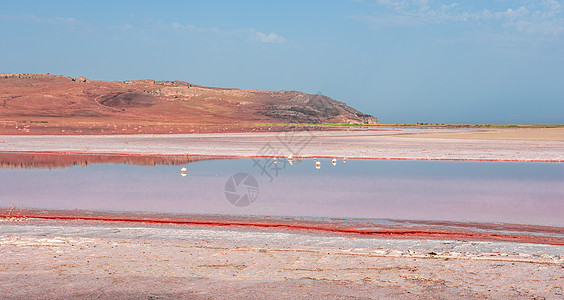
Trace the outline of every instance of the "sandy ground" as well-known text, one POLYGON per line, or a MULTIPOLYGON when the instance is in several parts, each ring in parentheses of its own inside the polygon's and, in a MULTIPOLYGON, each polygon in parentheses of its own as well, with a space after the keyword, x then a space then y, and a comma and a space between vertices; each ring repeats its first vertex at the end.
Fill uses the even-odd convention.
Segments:
POLYGON ((291 154, 306 157, 334 157, 388 159, 439 160, 483 160, 506 161, 539 161, 564 162, 564 128, 550 129, 406 129, 371 131, 362 130, 348 131, 299 132, 279 133, 235 133, 213 134, 162 135, 60 136, 0 136, 0 151, 21 151, 87 153, 157 154, 239 156, 276 156, 285 157, 291 154))
POLYGON ((564 254, 562 246, 493 242, 471 242, 467 241, 374 239, 335 235, 326 235, 280 231, 180 226, 137 225, 93 222, 60 222, 29 220, 23 223, 6 222, 0 226, 0 292, 3 299, 67 299, 71 298, 108 299, 121 298, 142 299, 193 298, 200 299, 295 298, 398 298, 415 299, 474 298, 505 299, 512 298, 561 299, 564 295, 564 254))

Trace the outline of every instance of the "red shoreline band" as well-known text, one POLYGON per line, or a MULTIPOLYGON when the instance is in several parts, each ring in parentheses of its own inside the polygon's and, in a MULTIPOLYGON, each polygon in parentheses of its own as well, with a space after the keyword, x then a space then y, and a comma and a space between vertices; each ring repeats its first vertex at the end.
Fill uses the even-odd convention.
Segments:
MULTIPOLYGON (((328 224, 320 224, 316 226, 304 224, 295 224, 256 222, 208 220, 182 220, 131 218, 118 217, 90 216, 38 215, 25 215, 26 219, 62 220, 68 221, 72 220, 137 223, 183 225, 222 227, 264 228, 267 229, 271 228, 280 229, 302 231, 314 231, 330 233, 380 237, 393 238, 418 239, 424 238, 433 239, 462 239, 482 241, 493 241, 526 243, 556 245, 564 245, 564 240, 560 238, 545 237, 521 235, 510 235, 491 233, 470 232, 439 230, 427 230, 419 229, 401 230, 379 229, 365 230, 352 227, 339 228, 329 227, 328 224)), ((6 214, 0 214, 0 218, 19 217, 6 214)))

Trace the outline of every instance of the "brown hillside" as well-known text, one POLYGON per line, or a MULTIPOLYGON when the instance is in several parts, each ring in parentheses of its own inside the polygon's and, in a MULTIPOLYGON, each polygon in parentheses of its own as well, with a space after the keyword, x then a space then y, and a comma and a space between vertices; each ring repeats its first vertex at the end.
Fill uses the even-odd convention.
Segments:
POLYGON ((376 118, 362 113, 343 103, 322 95, 313 95, 295 91, 268 91, 233 89, 203 87, 179 81, 136 80, 132 81, 92 81, 82 77, 76 78, 54 75, 0 73, 0 133, 7 134, 97 134, 134 133, 178 133, 234 131, 249 131, 256 130, 260 123, 329 123, 374 124, 378 122, 376 118))

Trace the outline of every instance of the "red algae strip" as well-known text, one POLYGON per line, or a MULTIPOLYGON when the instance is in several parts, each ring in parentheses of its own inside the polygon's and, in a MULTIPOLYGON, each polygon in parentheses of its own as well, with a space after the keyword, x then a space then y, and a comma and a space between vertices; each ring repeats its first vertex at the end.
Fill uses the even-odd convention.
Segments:
POLYGON ((443 221, 437 221, 415 220, 398 220, 394 219, 390 221, 398 223, 421 225, 442 226, 451 226, 468 228, 469 227, 485 230, 493 230, 508 231, 525 232, 544 233, 553 234, 564 235, 564 228, 560 227, 549 226, 539 225, 524 225, 518 224, 496 223, 489 223, 463 222, 443 221))
MULTIPOLYGON (((413 225, 405 226, 363 224, 359 227, 340 222, 307 221, 264 220, 256 220, 251 217, 213 216, 188 218, 146 217, 135 215, 114 215, 99 213, 93 213, 83 214, 79 213, 50 211, 42 214, 34 213, 29 214, 24 210, 17 213, 28 219, 60 220, 67 221, 91 221, 137 223, 215 227, 225 227, 275 229, 364 236, 369 237, 405 239, 472 240, 477 241, 494 241, 557 245, 564 245, 564 238, 528 235, 522 232, 518 234, 483 232, 473 231, 469 228, 449 228, 453 225, 458 226, 463 223, 440 222, 434 225, 440 225, 448 229, 431 229, 413 225)), ((0 220, 15 217, 3 210, 0 214, 0 220)), ((561 234, 564 229, 555 227, 550 233, 561 234)), ((464 227, 480 227, 473 223, 469 223, 464 227)), ((492 225, 486 225, 481 228, 493 229, 492 225)), ((526 225, 512 225, 521 226, 525 229, 530 228, 526 225)), ((414 224, 418 222, 405 221, 414 224)))

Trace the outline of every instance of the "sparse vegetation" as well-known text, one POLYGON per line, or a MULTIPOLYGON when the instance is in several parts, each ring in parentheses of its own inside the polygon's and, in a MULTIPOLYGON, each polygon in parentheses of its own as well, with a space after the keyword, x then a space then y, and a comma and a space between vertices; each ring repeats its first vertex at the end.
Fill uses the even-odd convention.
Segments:
POLYGON ((22 206, 18 209, 17 205, 13 202, 12 206, 7 209, 7 213, 4 215, 0 214, 0 220, 12 222, 17 222, 26 221, 28 218, 24 215, 23 210, 23 206, 22 206))
POLYGON ((393 127, 412 127, 435 128, 559 128, 564 127, 564 124, 441 124, 437 123, 433 124, 429 123, 421 123, 419 122, 415 124, 360 124, 334 123, 257 123, 256 126, 298 126, 303 127, 307 126, 324 127, 359 127, 363 128, 393 127))
POLYGON ((48 121, 44 121, 30 120, 31 121, 24 120, 20 120, 16 122, 19 123, 24 123, 22 124, 31 123, 48 123, 48 121))

